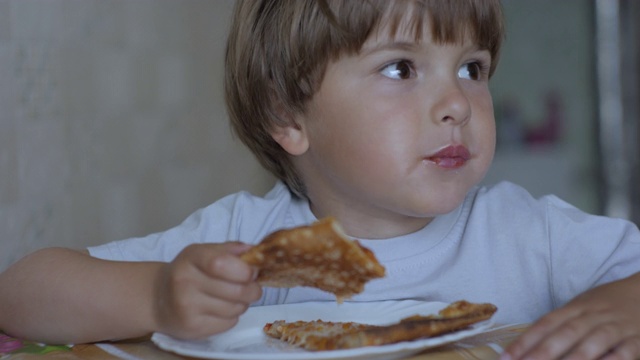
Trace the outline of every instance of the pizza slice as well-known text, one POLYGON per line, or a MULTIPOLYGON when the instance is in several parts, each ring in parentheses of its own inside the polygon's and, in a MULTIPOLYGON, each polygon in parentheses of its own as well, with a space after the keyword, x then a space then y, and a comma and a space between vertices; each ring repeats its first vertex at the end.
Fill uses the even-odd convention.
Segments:
POLYGON ((279 320, 272 323, 267 323, 263 329, 264 333, 273 338, 281 340, 286 342, 293 346, 307 348, 311 346, 315 348, 326 347, 319 344, 321 342, 343 334, 359 331, 366 329, 369 325, 350 322, 329 322, 318 319, 313 321, 297 321, 289 323, 283 320, 279 320))
POLYGON ((442 310, 436 315, 417 315, 405 318, 396 323, 384 326, 370 325, 352 322, 327 322, 322 320, 286 322, 281 320, 266 324, 263 329, 266 335, 286 342, 294 346, 314 351, 345 349, 349 349, 370 346, 376 346, 433 337, 447 333, 467 328, 471 325, 491 318, 497 310, 495 305, 486 303, 482 304, 476 304, 462 300, 453 303, 442 310))
POLYGON ((385 276, 385 269, 377 260, 371 251, 345 235, 341 227, 334 218, 328 217, 310 225, 277 231, 267 236, 257 245, 240 256, 244 261, 259 268, 258 282, 264 286, 279 287, 288 287, 303 286, 314 287, 335 294, 339 302, 363 291, 365 283, 375 278, 379 278, 385 276))

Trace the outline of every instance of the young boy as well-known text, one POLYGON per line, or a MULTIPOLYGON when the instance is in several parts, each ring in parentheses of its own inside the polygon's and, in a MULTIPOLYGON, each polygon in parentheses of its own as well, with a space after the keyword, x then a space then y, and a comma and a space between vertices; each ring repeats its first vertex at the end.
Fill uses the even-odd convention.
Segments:
POLYGON ((276 304, 333 299, 332 295, 311 288, 261 289, 254 280, 256 272, 237 257, 273 230, 305 224, 329 215, 335 216, 349 234, 374 251, 387 270, 387 277, 373 281, 352 302, 410 298, 448 302, 461 299, 494 303, 500 308, 494 319, 502 323, 533 322, 534 326, 505 352, 504 357, 550 359, 559 357, 629 359, 640 357, 640 247, 640 233, 632 223, 587 215, 552 196, 536 199, 517 186, 505 182, 489 189, 476 187, 491 164, 495 142, 494 115, 487 81, 495 68, 504 31, 499 0, 437 1, 246 0, 238 2, 228 45, 226 64, 226 93, 230 117, 237 134, 280 181, 263 199, 244 193, 233 194, 193 214, 184 223, 165 232, 88 249, 90 255, 60 248, 38 251, 12 266, 0 278, 0 328, 14 335, 50 342, 82 342, 133 337, 156 331, 183 338, 200 338, 227 330, 250 305, 276 304))

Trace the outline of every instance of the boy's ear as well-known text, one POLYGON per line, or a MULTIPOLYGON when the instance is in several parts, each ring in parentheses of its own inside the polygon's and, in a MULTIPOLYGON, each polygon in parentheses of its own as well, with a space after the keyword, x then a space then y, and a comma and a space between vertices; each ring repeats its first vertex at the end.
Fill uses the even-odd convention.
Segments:
MULTIPOLYGON (((286 151, 290 154, 296 156, 304 154, 307 150, 309 146, 306 131, 305 131, 303 119, 298 119, 296 113, 290 110, 286 109, 282 101, 273 96, 272 103, 276 114, 279 118, 278 124, 274 125, 270 132, 271 137, 286 151)), ((275 89, 272 94, 276 93, 275 89)))
POLYGON ((307 150, 309 146, 308 141, 304 127, 297 122, 291 121, 289 125, 284 126, 276 125, 271 131, 271 136, 282 148, 290 154, 295 156, 304 154, 307 150))

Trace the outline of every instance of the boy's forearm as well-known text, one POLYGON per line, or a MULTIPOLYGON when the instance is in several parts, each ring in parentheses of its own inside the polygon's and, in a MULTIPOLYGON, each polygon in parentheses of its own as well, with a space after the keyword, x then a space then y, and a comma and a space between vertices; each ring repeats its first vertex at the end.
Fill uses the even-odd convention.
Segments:
POLYGON ((51 343, 79 343, 141 336, 153 331, 156 327, 154 317, 155 280, 163 263, 131 263, 103 261, 73 250, 53 248, 39 251, 24 258, 0 275, 0 329, 14 336, 51 343))

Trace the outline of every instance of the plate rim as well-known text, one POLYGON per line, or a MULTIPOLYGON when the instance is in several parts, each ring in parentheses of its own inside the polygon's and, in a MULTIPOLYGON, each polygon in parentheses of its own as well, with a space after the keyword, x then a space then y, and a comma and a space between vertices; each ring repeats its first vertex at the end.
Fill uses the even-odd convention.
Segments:
MULTIPOLYGON (((326 351, 305 351, 265 353, 261 352, 237 352, 193 349, 195 343, 208 343, 224 334, 228 336, 239 324, 221 334, 213 335, 202 340, 181 340, 162 333, 153 333, 151 339, 154 344, 163 350, 181 355, 205 359, 256 360, 324 359, 344 359, 369 355, 382 355, 398 353, 415 353, 432 348, 452 343, 481 333, 491 328, 493 323, 490 319, 472 325, 468 328, 440 335, 436 337, 415 340, 377 346, 371 346, 358 348, 326 351)), ((403 305, 407 307, 418 306, 429 306, 440 308, 436 310, 430 310, 433 314, 450 303, 434 301, 426 301, 411 299, 393 300, 358 302, 346 302, 338 305, 335 301, 317 301, 283 304, 251 306, 240 318, 248 313, 263 312, 285 309, 310 307, 317 311, 319 307, 335 306, 339 307, 343 305, 347 307, 366 305, 373 306, 399 306, 403 305)), ((263 324, 258 324, 254 327, 262 329, 263 324)), ((352 319, 346 318, 340 321, 353 321, 352 319)), ((286 321, 296 321, 291 318, 286 321)), ((265 339, 270 339, 265 335, 265 339)), ((400 312, 404 311, 401 307, 400 312)))

